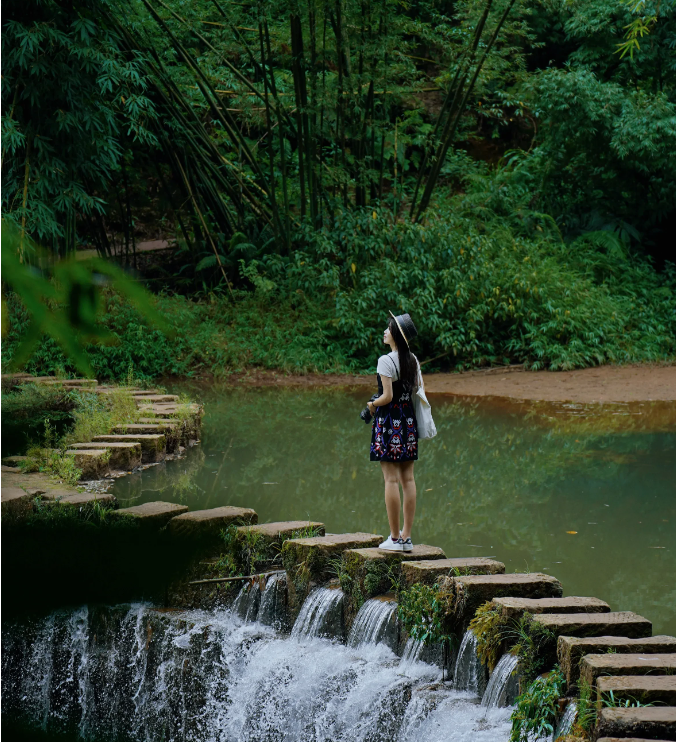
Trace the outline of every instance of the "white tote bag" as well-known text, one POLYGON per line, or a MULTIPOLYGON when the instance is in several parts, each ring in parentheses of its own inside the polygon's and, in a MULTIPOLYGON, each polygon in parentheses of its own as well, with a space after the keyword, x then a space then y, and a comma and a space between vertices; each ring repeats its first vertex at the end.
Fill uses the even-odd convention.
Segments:
POLYGON ((431 439, 437 435, 437 430, 431 412, 431 406, 426 396, 421 372, 418 366, 419 382, 418 388, 414 397, 414 406, 418 430, 418 435, 419 439, 431 439))

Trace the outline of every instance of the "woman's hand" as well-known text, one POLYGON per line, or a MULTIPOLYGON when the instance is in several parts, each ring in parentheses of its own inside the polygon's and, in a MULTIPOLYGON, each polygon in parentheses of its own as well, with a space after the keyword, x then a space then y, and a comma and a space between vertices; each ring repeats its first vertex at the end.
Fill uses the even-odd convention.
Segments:
POLYGON ((372 415, 375 415, 376 413, 376 407, 371 400, 367 404, 367 406, 372 415))

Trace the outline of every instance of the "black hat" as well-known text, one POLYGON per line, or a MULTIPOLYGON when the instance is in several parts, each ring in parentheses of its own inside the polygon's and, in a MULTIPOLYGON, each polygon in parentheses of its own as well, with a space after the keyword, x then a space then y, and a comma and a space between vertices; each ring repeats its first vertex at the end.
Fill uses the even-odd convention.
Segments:
POLYGON ((389 313, 395 321, 408 346, 410 345, 410 341, 418 335, 417 330, 409 314, 407 313, 396 316, 390 311, 389 313))

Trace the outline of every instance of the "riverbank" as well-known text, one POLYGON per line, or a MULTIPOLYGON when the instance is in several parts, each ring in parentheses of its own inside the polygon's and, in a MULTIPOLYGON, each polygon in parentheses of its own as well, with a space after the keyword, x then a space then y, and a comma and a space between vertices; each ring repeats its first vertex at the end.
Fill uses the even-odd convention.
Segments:
MULTIPOLYGON (((448 394, 462 396, 494 396, 525 400, 590 403, 658 401, 676 401, 676 365, 648 365, 635 364, 623 366, 602 366, 563 372, 527 371, 521 366, 481 370, 459 373, 438 373, 425 375, 426 390, 432 394, 448 394)), ((327 374, 290 375, 262 370, 230 376, 232 383, 250 386, 271 387, 277 386, 294 387, 374 386, 373 377, 369 375, 327 374)))

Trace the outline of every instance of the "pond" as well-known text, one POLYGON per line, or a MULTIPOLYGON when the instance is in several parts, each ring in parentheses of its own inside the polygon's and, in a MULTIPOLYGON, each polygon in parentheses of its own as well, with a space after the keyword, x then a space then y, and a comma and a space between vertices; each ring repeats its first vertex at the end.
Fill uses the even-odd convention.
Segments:
MULTIPOLYGON (((449 557, 488 556, 505 562, 508 572, 543 571, 561 579, 566 595, 596 596, 609 602, 613 610, 634 610, 653 621, 655 633, 676 633, 676 404, 587 405, 515 402, 497 398, 464 398, 436 395, 431 400, 439 436, 420 443, 420 461, 415 465, 419 499, 413 541, 441 546, 449 557)), ((371 429, 358 418, 371 390, 361 389, 181 387, 206 403, 201 445, 189 450, 186 458, 150 468, 118 480, 112 488, 122 507, 157 500, 185 503, 193 509, 232 505, 255 508, 261 522, 302 519, 324 522, 329 532, 367 531, 387 535, 381 468, 367 459, 371 429)))

